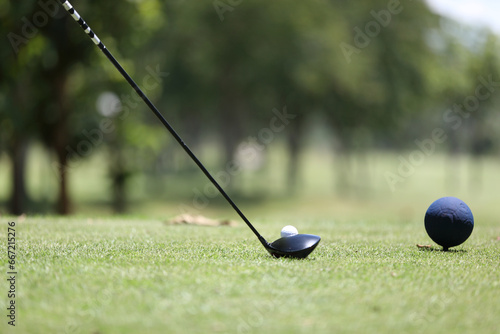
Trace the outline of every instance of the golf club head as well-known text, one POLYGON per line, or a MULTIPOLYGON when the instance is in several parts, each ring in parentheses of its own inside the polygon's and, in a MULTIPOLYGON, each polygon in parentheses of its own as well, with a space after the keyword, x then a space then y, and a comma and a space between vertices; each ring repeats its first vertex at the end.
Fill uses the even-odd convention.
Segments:
POLYGON ((322 239, 318 236, 309 234, 296 234, 296 235, 285 237, 280 238, 273 242, 267 245, 266 248, 271 255, 277 258, 281 257, 300 258, 305 258, 313 251, 320 241, 322 239))

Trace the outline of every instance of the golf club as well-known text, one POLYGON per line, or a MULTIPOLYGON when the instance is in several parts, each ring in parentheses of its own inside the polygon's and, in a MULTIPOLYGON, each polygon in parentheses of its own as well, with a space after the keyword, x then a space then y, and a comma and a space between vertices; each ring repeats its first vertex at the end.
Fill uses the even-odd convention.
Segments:
POLYGON ((68 1, 59 0, 65 9, 80 25, 94 43, 106 56, 161 122, 181 146, 232 207, 258 238, 261 243, 272 256, 277 257, 306 258, 315 248, 321 239, 319 236, 307 234, 299 234, 287 237, 283 237, 271 243, 267 242, 254 227, 205 167, 184 142, 149 99, 108 50, 96 35, 68 1))

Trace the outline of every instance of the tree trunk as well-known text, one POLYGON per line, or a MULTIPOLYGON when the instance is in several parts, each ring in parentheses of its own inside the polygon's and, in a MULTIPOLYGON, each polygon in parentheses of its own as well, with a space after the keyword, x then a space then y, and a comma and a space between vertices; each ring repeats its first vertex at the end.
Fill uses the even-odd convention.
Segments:
POLYGON ((455 131, 451 131, 448 136, 449 140, 448 141, 450 146, 448 156, 448 161, 446 166, 445 164, 445 176, 444 180, 445 190, 450 193, 458 191, 461 187, 460 169, 461 167, 460 154, 460 145, 458 137, 455 131))
POLYGON ((289 193, 294 193, 297 189, 297 184, 299 168, 299 157, 301 146, 301 141, 303 137, 303 130, 304 126, 302 117, 298 117, 293 123, 289 124, 292 128, 287 131, 288 134, 287 139, 289 158, 288 170, 287 177, 287 189, 289 193))
POLYGON ((12 165, 12 185, 9 203, 9 212, 15 215, 20 215, 24 213, 26 200, 27 200, 27 195, 25 183, 25 166, 28 146, 25 140, 17 138, 12 143, 10 154, 12 165))
POLYGON ((113 176, 113 208, 115 213, 125 213, 127 208, 126 192, 126 188, 127 174, 124 172, 118 173, 113 176))
POLYGON ((123 147, 117 142, 115 142, 111 149, 112 151, 110 155, 110 172, 112 180, 113 202, 112 202, 114 213, 125 213, 127 209, 127 191, 126 187, 128 179, 130 174, 128 171, 124 156, 123 155, 123 147))
POLYGON ((57 213, 62 215, 66 215, 70 213, 70 199, 68 191, 68 180, 67 176, 68 172, 67 163, 68 163, 67 154, 63 149, 57 148, 56 152, 59 164, 62 166, 59 170, 59 176, 58 174, 59 184, 59 193, 56 208, 57 213))
POLYGON ((228 67, 224 69, 220 82, 220 89, 221 93, 219 122, 220 130, 220 136, 222 140, 222 144, 224 156, 224 167, 227 162, 232 160, 237 147, 242 136, 242 130, 244 121, 242 118, 242 111, 238 93, 235 89, 232 69, 228 67))
POLYGON ((334 186, 335 192, 343 196, 351 195, 352 187, 352 160, 351 162, 352 154, 352 149, 351 138, 349 138, 349 135, 344 132, 337 131, 337 138, 335 147, 334 166, 334 170, 336 170, 336 177, 334 186))
POLYGON ((59 73, 53 80, 54 88, 53 92, 57 102, 58 118, 53 136, 53 149, 55 150, 59 164, 60 165, 58 178, 59 182, 59 193, 56 208, 57 213, 63 215, 69 214, 71 210, 71 203, 68 188, 68 175, 69 171, 68 164, 68 153, 65 148, 69 145, 69 139, 68 118, 70 111, 69 105, 67 99, 66 82, 67 76, 63 73, 59 73))

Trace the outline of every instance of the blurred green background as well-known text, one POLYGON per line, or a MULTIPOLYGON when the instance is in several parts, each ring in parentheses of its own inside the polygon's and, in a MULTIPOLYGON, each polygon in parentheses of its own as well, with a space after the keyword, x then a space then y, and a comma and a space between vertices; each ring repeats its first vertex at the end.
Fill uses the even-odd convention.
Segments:
MULTIPOLYGON (((422 216, 426 206, 439 197, 448 195, 460 197, 471 205, 474 213, 494 220, 497 214, 499 175, 499 134, 500 72, 498 36, 486 28, 467 26, 432 12, 425 1, 357 1, 323 0, 270 2, 261 0, 227 1, 142 0, 111 2, 74 0, 72 4, 228 192, 250 215, 330 217, 378 216, 406 220, 422 216)), ((75 214, 88 215, 129 214, 168 217, 187 212, 221 216, 233 215, 215 190, 108 61, 56 1, 0 1, 1 52, 0 79, 0 212, 4 214, 75 214)))

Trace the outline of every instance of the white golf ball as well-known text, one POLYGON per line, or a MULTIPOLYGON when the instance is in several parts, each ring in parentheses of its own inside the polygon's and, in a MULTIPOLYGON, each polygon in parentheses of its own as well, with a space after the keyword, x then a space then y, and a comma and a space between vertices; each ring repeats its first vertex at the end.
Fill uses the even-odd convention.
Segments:
POLYGON ((281 237, 288 237, 299 234, 298 233, 298 231, 294 226, 288 225, 284 227, 283 227, 281 231, 281 237))

